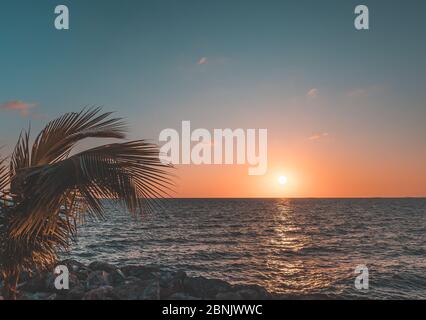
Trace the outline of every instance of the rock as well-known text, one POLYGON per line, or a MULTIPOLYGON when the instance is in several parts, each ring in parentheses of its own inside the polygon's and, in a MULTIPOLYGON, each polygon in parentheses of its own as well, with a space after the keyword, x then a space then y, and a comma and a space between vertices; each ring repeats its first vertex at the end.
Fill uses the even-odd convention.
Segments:
POLYGON ((133 276, 130 276, 125 278, 125 283, 128 284, 133 282, 137 282, 141 280, 141 279, 138 278, 133 276))
POLYGON ((200 300, 200 298, 197 298, 189 295, 183 292, 176 292, 168 297, 168 300, 200 300))
POLYGON ((225 281, 217 279, 208 279, 204 277, 196 277, 192 278, 188 278, 184 279, 184 288, 186 292, 190 295, 204 299, 214 298, 218 293, 220 293, 232 291, 232 286, 225 281))
POLYGON ((161 299, 165 299, 177 292, 184 291, 184 280, 187 276, 185 272, 181 271, 177 272, 173 272, 167 271, 166 272, 162 272, 160 275, 160 297, 161 299))
POLYGON ((110 274, 111 282, 112 284, 116 285, 120 284, 124 282, 126 278, 122 271, 120 269, 116 269, 115 271, 110 274))
POLYGON ((124 283, 114 288, 114 294, 121 299, 126 300, 160 300, 160 288, 158 279, 144 280, 130 280, 126 279, 124 283))
POLYGON ((183 286, 162 287, 160 285, 160 299, 166 299, 172 295, 178 292, 183 291, 183 286))
POLYGON ((243 290, 239 290, 238 293, 244 300, 254 300, 259 299, 259 295, 257 291, 253 289, 241 289, 243 290))
POLYGON ((104 286, 91 290, 84 295, 83 300, 115 300, 119 298, 114 294, 114 288, 110 286, 104 286))
POLYGON ((66 299, 69 300, 82 300, 86 292, 84 286, 80 285, 81 286, 71 287, 70 286, 70 290, 67 292, 66 299))
POLYGON ((157 278, 160 271, 159 269, 154 267, 136 266, 126 266, 122 268, 121 269, 121 270, 126 277, 127 277, 131 276, 136 277, 142 280, 154 279, 157 278))
MULTIPOLYGON (((19 298, 25 300, 108 300, 112 299, 135 300, 156 300, 160 299, 177 300, 195 300, 206 299, 229 300, 249 300, 282 299, 287 297, 272 295, 263 287, 256 285, 232 285, 223 280, 201 277, 188 277, 184 271, 166 271, 154 266, 126 266, 119 268, 111 264, 95 261, 88 267, 74 260, 65 260, 59 263, 67 266, 69 270, 69 290, 57 290, 54 285, 56 275, 52 272, 46 272, 31 274, 23 274, 24 283, 19 283, 19 298)), ((3 284, 0 278, 0 286, 3 284)), ((4 299, 0 295, 0 300, 4 299)))
POLYGON ((87 278, 86 285, 87 290, 91 290, 99 287, 110 286, 110 277, 108 273, 104 271, 92 271, 87 278))
POLYGON ((84 281, 84 283, 87 279, 90 273, 89 269, 85 270, 82 269, 78 270, 75 274, 80 281, 84 281))
POLYGON ((234 287, 237 292, 241 295, 244 300, 262 300, 269 299, 272 297, 271 296, 267 290, 260 286, 256 285, 239 285, 234 287))
POLYGON ((170 286, 172 281, 173 281, 174 277, 174 273, 169 271, 163 271, 165 272, 161 272, 159 277, 160 285, 160 286, 165 287, 166 287, 170 286))
POLYGON ((237 292, 221 292, 217 294, 215 298, 217 300, 243 300, 243 297, 237 292))
POLYGON ((95 271, 104 271, 108 273, 114 273, 112 272, 116 271, 117 267, 111 264, 103 262, 98 261, 94 261, 96 262, 93 262, 88 266, 90 270, 95 271))
POLYGON ((58 263, 58 265, 64 265, 68 268, 70 272, 77 272, 81 270, 87 270, 87 267, 83 264, 75 260, 70 259, 66 259, 58 263))
POLYGON ((185 272, 181 271, 175 272, 165 271, 160 273, 160 278, 159 276, 160 284, 161 286, 165 287, 169 287, 178 283, 184 284, 183 283, 183 281, 187 276, 185 272))
POLYGON ((21 300, 46 300, 51 294, 52 293, 44 292, 37 292, 33 293, 26 293, 22 295, 21 300))

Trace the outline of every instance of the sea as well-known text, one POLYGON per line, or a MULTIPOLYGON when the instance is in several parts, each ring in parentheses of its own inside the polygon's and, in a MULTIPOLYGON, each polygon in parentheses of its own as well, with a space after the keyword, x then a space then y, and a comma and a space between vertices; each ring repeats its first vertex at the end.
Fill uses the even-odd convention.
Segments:
POLYGON ((87 263, 98 260, 118 265, 154 265, 169 270, 185 270, 189 275, 223 279, 235 284, 259 284, 271 292, 298 299, 426 299, 426 199, 412 198, 395 199, 164 199, 162 208, 134 217, 124 210, 105 200, 106 215, 104 220, 89 220, 79 228, 78 241, 66 256, 87 263))

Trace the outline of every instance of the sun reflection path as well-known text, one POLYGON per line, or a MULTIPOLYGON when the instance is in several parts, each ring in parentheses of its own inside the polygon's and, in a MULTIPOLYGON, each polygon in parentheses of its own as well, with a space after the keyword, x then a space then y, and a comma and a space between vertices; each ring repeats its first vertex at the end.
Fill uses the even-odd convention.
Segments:
POLYGON ((294 209, 291 199, 277 199, 274 205, 275 209, 272 219, 273 231, 273 235, 268 239, 264 245, 268 248, 268 254, 266 258, 266 264, 268 277, 265 282, 266 287, 273 291, 280 292, 287 291, 300 293, 306 291, 312 292, 318 289, 326 288, 332 284, 332 276, 327 274, 324 270, 315 266, 321 263, 319 258, 313 258, 311 254, 308 255, 305 253, 315 246, 315 242, 305 229, 312 226, 312 221, 305 221, 306 215, 297 215, 297 210, 294 209))

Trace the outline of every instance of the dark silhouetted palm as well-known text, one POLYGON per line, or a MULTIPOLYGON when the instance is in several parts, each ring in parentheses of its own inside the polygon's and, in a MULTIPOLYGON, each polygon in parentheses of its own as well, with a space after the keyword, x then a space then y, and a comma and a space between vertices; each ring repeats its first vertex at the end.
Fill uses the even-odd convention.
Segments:
POLYGON ((71 152, 77 143, 86 138, 108 138, 125 139, 125 129, 122 119, 111 118, 111 113, 102 113, 98 107, 75 113, 68 113, 49 123, 40 133, 30 147, 29 131, 21 134, 12 156, 8 160, 0 160, 0 273, 4 283, 4 295, 10 299, 16 299, 16 288, 20 273, 24 271, 42 271, 53 268, 58 259, 58 253, 67 249, 76 236, 77 224, 87 216, 96 217, 103 217, 104 208, 102 199, 113 199, 124 206, 132 213, 136 213, 153 208, 161 198, 166 196, 170 186, 169 166, 161 163, 157 146, 142 140, 109 144, 73 154, 71 152))

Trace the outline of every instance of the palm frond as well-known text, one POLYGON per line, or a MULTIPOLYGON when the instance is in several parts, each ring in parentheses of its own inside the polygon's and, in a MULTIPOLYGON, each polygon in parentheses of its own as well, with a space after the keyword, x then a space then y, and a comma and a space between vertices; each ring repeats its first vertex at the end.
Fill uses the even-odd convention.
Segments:
POLYGON ((0 202, 0 273, 7 282, 7 287, 11 292, 22 270, 45 269, 57 261, 58 250, 66 250, 70 242, 76 238, 77 223, 87 217, 103 217, 104 209, 102 199, 111 199, 126 207, 133 214, 150 210, 158 204, 159 199, 169 196, 173 186, 168 165, 164 165, 160 160, 158 146, 143 140, 109 144, 87 150, 70 156, 73 147, 81 140, 87 138, 124 138, 125 126, 120 118, 110 118, 111 113, 100 114, 100 108, 94 108, 75 113, 69 113, 49 123, 36 138, 30 150, 30 130, 22 132, 10 160, 9 169, 5 165, 5 160, 0 160, 0 195, 7 193, 7 197, 11 199, 6 206, 0 202))
POLYGON ((30 215, 24 219, 17 219, 13 229, 15 235, 39 232, 44 220, 50 220, 51 229, 55 228, 55 217, 59 212, 58 208, 63 204, 63 195, 72 190, 77 191, 80 204, 87 209, 83 214, 87 213, 93 216, 102 217, 104 208, 101 199, 112 199, 118 201, 134 214, 138 211, 149 210, 156 204, 157 199, 167 196, 172 189, 170 174, 167 170, 170 166, 161 163, 157 146, 142 140, 111 144, 87 150, 51 165, 42 166, 28 172, 24 178, 26 182, 22 188, 23 200, 26 207, 22 207, 21 212, 29 211, 30 215))
POLYGON ((9 171, 6 165, 6 159, 0 159, 0 194, 1 194, 9 183, 9 171))
POLYGON ((121 118, 109 118, 113 114, 110 112, 100 114, 101 108, 91 108, 76 112, 68 113, 48 123, 36 138, 31 151, 31 166, 37 166, 44 165, 64 159, 70 152, 76 143, 86 138, 117 138, 121 139, 125 137, 125 126, 121 118))
POLYGON ((10 172, 11 176, 17 175, 19 171, 30 166, 29 140, 30 135, 29 130, 21 132, 11 158, 10 165, 10 172))

